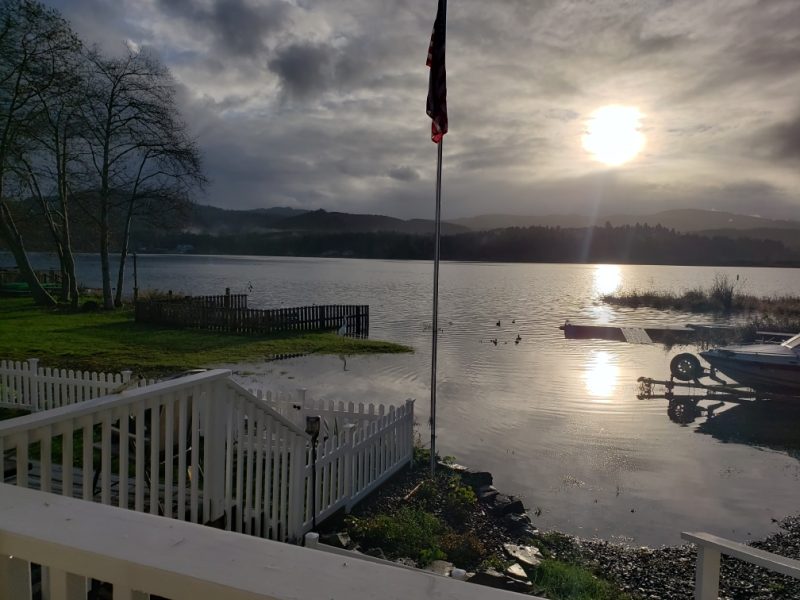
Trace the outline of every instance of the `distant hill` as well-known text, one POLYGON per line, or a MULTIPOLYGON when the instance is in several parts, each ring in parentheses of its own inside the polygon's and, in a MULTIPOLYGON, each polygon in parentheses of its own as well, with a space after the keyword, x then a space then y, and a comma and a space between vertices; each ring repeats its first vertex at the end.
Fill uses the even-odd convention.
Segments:
POLYGON ((676 209, 648 215, 627 215, 623 214, 600 216, 593 219, 587 216, 571 215, 556 215, 534 216, 492 214, 453 220, 451 222, 476 231, 516 226, 521 227, 537 226, 586 227, 592 225, 603 226, 607 221, 613 226, 644 224, 652 226, 658 225, 681 232, 696 232, 712 230, 800 230, 800 222, 775 220, 726 212, 697 209, 676 209))
POLYGON ((735 239, 744 239, 776 241, 782 243, 789 249, 800 250, 800 235, 797 229, 779 229, 760 228, 743 230, 731 229, 716 229, 697 231, 698 234, 710 237, 725 237, 735 239))
MULTIPOLYGON (((380 231, 416 234, 423 233, 434 233, 434 221, 415 219, 406 221, 397 218, 379 215, 330 212, 323 210, 317 210, 281 220, 277 225, 278 229, 294 231, 306 231, 336 233, 375 232, 380 231)), ((442 233, 447 235, 469 231, 468 228, 443 222, 442 233)))

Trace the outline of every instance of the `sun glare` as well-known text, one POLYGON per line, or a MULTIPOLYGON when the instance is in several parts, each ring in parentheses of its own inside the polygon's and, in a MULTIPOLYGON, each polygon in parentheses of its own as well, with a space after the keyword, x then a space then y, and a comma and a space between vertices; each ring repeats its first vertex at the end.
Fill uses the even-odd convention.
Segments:
POLYGON ((621 285, 621 270, 619 266, 615 265, 596 265, 594 271, 594 288, 596 293, 601 296, 611 294, 617 291, 621 285))
POLYGON ((609 400, 616 390, 619 373, 619 369, 608 352, 602 351, 591 353, 584 376, 586 391, 598 401, 609 400))
POLYGON ((641 113, 635 107, 619 106, 605 106, 594 112, 588 121, 582 140, 583 146, 596 160, 610 166, 617 166, 627 162, 634 158, 643 148, 645 141, 644 135, 640 131, 641 113))

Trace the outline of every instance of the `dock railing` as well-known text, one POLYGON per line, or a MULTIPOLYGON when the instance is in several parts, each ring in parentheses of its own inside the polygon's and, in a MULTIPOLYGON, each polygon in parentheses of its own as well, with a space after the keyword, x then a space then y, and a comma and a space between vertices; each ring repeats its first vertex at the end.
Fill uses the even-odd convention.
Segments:
POLYGON ((131 370, 124 370, 118 373, 109 373, 62 369, 40 366, 38 359, 32 358, 24 361, 0 360, 0 406, 23 409, 36 412, 68 405, 111 394, 130 387, 139 387, 152 384, 156 380, 135 378, 131 370))
POLYGON ((721 555, 725 555, 739 559, 800 580, 800 561, 784 557, 762 550, 706 533, 699 533, 683 532, 682 538, 697 545, 697 558, 694 600, 717 600, 719 595, 720 569, 721 555))

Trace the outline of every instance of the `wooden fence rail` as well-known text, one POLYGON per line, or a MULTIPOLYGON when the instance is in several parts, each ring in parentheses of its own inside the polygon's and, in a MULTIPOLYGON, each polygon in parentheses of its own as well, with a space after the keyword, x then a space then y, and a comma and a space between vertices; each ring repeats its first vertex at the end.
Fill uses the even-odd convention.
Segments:
POLYGON ((279 332, 340 330, 344 335, 364 337, 369 334, 369 305, 320 305, 274 309, 252 309, 244 307, 220 307, 213 303, 188 301, 184 302, 164 301, 141 301, 136 303, 135 317, 137 322, 175 327, 250 334, 270 334, 279 332))

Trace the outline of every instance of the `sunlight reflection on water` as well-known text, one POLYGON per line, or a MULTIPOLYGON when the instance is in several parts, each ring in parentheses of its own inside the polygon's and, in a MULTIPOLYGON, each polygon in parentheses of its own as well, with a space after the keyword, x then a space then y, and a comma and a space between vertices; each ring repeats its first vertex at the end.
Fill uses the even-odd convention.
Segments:
POLYGON ((617 382, 619 374, 619 367, 613 363, 612 355, 608 352, 602 351, 591 351, 584 376, 586 384, 586 391, 598 402, 611 402, 611 397, 617 390, 617 382))

